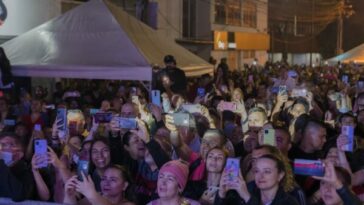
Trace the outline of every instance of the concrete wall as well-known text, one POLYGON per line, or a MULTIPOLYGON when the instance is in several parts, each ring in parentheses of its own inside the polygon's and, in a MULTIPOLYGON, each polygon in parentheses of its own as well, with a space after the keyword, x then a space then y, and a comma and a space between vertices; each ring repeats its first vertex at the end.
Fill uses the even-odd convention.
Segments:
POLYGON ((182 36, 182 16, 183 18, 182 11, 183 13, 182 4, 182 0, 158 0, 158 32, 162 35, 166 37, 174 39, 181 38, 182 36))

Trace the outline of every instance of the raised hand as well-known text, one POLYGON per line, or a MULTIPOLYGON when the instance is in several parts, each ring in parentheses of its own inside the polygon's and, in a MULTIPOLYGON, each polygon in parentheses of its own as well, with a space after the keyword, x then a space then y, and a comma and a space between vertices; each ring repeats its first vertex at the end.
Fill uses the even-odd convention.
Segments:
POLYGON ((90 175, 86 176, 82 171, 81 174, 83 181, 79 181, 78 179, 75 187, 77 192, 78 192, 84 195, 85 197, 89 199, 92 198, 96 198, 93 196, 97 195, 97 191, 96 191, 94 183, 90 175))
POLYGON ((38 165, 45 159, 42 158, 45 158, 41 155, 34 154, 31 161, 32 169, 34 171, 39 170, 37 169, 42 168, 38 165))
POLYGON ((62 168, 66 166, 60 161, 60 160, 57 155, 51 147, 48 147, 48 151, 49 150, 47 154, 48 162, 48 163, 53 165, 56 168, 62 168))
POLYGON ((64 197, 75 198, 76 196, 76 187, 78 182, 77 177, 78 176, 73 176, 68 180, 66 181, 65 186, 65 194, 66 196, 64 197))
POLYGON ((326 161, 325 166, 325 173, 323 177, 315 176, 312 177, 315 179, 320 180, 330 184, 336 188, 334 189, 338 189, 342 188, 343 184, 341 182, 338 178, 336 174, 334 166, 332 162, 328 161, 326 161))

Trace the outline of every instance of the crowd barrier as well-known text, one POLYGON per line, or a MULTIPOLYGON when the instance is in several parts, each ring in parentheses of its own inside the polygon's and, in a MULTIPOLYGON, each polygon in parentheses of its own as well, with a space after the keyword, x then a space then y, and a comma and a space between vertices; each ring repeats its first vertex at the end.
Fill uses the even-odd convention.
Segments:
POLYGON ((61 205, 63 204, 56 203, 44 202, 38 201, 34 201, 28 200, 20 202, 15 202, 8 198, 1 198, 0 196, 0 205, 61 205))

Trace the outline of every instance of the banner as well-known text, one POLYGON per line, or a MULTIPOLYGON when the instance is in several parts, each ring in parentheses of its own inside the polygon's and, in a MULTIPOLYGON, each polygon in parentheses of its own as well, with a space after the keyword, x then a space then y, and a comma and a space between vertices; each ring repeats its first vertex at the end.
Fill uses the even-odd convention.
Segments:
POLYGON ((51 19, 56 16, 60 15, 61 11, 61 0, 0 0, 0 35, 5 36, 16 36, 25 32, 51 19))

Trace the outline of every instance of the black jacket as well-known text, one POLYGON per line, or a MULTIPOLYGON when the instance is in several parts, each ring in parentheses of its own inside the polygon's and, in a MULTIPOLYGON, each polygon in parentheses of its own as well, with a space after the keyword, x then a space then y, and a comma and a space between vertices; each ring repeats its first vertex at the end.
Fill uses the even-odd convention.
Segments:
POLYGON ((31 171, 25 162, 25 161, 21 160, 11 167, 6 166, 3 160, 0 160, 0 197, 6 197, 10 198, 14 201, 22 201, 28 199, 32 196, 34 185, 34 181, 33 176, 31 171))
MULTIPOLYGON (((248 202, 246 202, 242 199, 240 197, 235 191, 230 191, 227 193, 227 197, 223 199, 220 198, 218 194, 217 195, 215 199, 214 205, 262 205, 261 201, 260 192, 258 189, 256 192, 252 193, 250 198, 248 202)), ((299 204, 295 198, 284 192, 282 188, 279 188, 277 192, 275 197, 270 205, 299 205, 299 204)))
MULTIPOLYGON (((307 205, 306 197, 304 191, 298 186, 296 186, 292 191, 287 193, 288 194, 297 200, 297 202, 301 205, 307 205)), ((255 181, 253 181, 247 184, 247 189, 248 187, 249 192, 253 193, 258 191, 258 187, 256 185, 255 181)))

